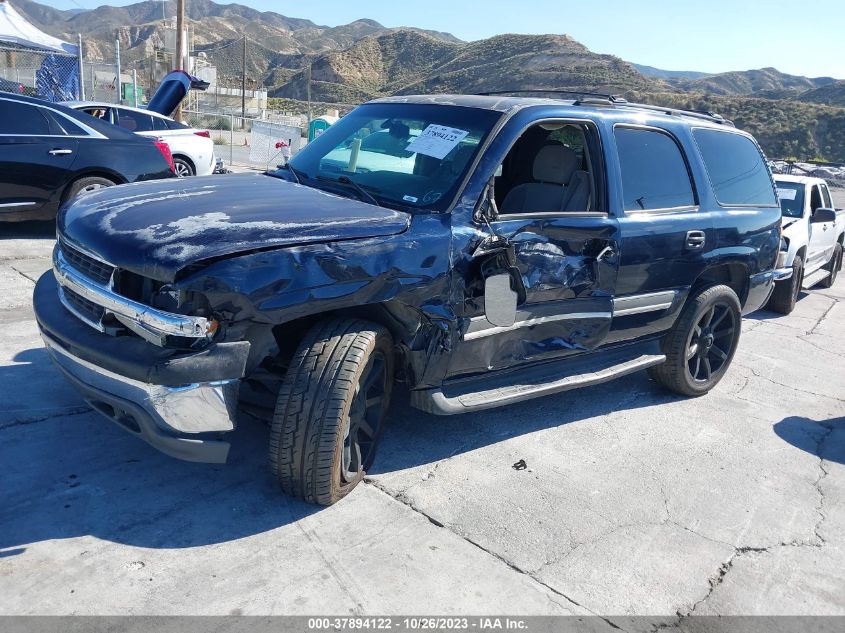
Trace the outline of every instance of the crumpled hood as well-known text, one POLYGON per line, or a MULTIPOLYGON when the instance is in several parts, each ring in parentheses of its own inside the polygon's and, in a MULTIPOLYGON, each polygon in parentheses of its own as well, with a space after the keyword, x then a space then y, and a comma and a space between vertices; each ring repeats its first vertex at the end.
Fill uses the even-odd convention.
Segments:
POLYGON ((403 232, 410 223, 409 214, 368 204, 261 174, 238 174, 163 180, 113 187, 82 195, 61 213, 58 220, 58 229, 62 237, 116 266, 162 281, 172 281, 179 270, 190 264, 211 258, 253 250, 313 243, 393 235, 403 232))

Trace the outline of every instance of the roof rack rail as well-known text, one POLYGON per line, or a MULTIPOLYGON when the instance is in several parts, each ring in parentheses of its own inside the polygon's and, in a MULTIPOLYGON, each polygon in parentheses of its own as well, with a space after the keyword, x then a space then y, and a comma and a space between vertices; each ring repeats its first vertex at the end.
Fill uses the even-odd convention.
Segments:
POLYGON ((733 122, 719 114, 709 111, 691 110, 639 103, 627 102, 624 104, 619 104, 629 107, 664 113, 669 115, 686 116, 708 120, 732 126, 734 126, 733 122))
POLYGON ((603 93, 598 93, 586 91, 577 91, 557 89, 516 89, 512 90, 506 90, 475 93, 479 96, 503 96, 516 93, 539 94, 553 94, 568 95, 597 98, 613 103, 625 104, 627 101, 619 95, 615 95, 603 93))
POLYGON ((499 91, 481 92, 475 94, 482 96, 510 95, 515 93, 571 95, 585 97, 574 101, 574 105, 607 105, 628 107, 663 113, 669 115, 693 117, 727 125, 734 126, 733 122, 716 113, 710 111, 690 110, 647 104, 629 102, 621 96, 602 93, 556 89, 517 89, 499 91))

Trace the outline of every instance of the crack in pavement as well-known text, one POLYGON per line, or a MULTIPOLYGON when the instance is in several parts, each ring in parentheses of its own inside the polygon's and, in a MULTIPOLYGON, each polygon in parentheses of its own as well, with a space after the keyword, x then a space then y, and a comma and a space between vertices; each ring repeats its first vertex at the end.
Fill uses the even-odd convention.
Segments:
POLYGON ((825 494, 822 488, 822 483, 829 473, 825 465, 825 460, 823 454, 823 448, 825 443, 835 430, 833 426, 822 424, 826 431, 819 439, 817 445, 816 453, 819 458, 819 468, 820 472, 819 476, 813 484, 819 496, 819 502, 815 509, 819 518, 814 527, 814 535, 817 540, 817 547, 823 547, 826 543, 826 539, 821 535, 820 530, 822 525, 827 518, 824 511, 825 501, 825 494))
POLYGON ((845 359, 845 353, 838 352, 824 347, 808 339, 809 334, 805 334, 798 337, 798 339, 808 344, 821 351, 838 356, 845 359))
MULTIPOLYGON (((752 367, 734 361, 734 364, 751 372, 756 377, 767 381, 780 387, 792 390, 802 394, 825 398, 836 401, 841 403, 845 403, 845 399, 823 393, 820 393, 799 388, 792 385, 777 381, 762 374, 752 367)), ((739 392, 734 396, 739 398, 739 392)))
POLYGON ((37 279, 34 279, 26 274, 26 273, 17 268, 14 265, 10 265, 9 268, 25 279, 33 284, 37 283, 37 279))
MULTIPOLYGON (((838 303, 838 300, 833 299, 833 302, 824 312, 819 318, 814 326, 810 330, 805 333, 805 335, 810 335, 814 333, 817 328, 821 325, 838 303)), ((827 297, 825 297, 831 299, 833 298, 827 297)))
POLYGON ((20 426, 33 424, 59 417, 74 416, 94 411, 91 407, 86 405, 76 407, 70 407, 58 410, 54 410, 50 413, 14 419, 6 423, 0 422, 0 431, 20 426))
MULTIPOLYGON (((616 630, 624 630, 607 618, 595 612, 571 598, 561 591, 538 578, 532 573, 524 569, 497 553, 486 548, 469 537, 456 532, 417 507, 411 499, 401 493, 395 496, 378 482, 374 480, 365 480, 365 482, 397 502, 401 503, 427 520, 436 527, 446 529, 451 533, 507 566, 521 575, 525 576, 554 594, 563 598, 572 605, 584 610, 597 617, 616 630)), ((561 605, 550 598, 555 604, 561 605)))

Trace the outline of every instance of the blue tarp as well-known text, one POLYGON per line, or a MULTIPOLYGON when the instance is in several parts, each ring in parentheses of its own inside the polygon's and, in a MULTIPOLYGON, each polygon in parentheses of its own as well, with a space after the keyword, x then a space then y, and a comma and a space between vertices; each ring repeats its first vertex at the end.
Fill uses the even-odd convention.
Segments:
POLYGON ((45 58, 40 67, 36 72, 36 88, 38 96, 52 102, 66 101, 78 99, 80 94, 80 84, 78 60, 74 57, 53 54, 49 54, 45 58))

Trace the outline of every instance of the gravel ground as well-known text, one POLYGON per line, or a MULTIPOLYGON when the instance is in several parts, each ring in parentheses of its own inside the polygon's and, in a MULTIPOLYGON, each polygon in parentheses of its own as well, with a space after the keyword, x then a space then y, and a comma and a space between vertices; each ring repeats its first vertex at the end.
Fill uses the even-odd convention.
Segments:
POLYGON ((395 402, 375 470, 350 497, 326 510, 292 501, 277 490, 265 467, 267 429, 247 419, 235 434, 229 465, 186 464, 163 456, 92 412, 49 363, 32 320, 30 298, 35 278, 49 267, 52 226, 0 226, 0 385, 0 460, 7 472, 0 485, 0 614, 346 614, 423 613, 602 614, 624 626, 624 615, 751 614, 845 614, 845 283, 803 294, 792 316, 760 312, 745 320, 740 348, 727 378, 710 395, 691 401, 662 392, 642 373, 604 385, 477 414, 441 419, 411 409, 401 394, 395 402), (518 471, 511 466, 522 458, 529 468, 518 471))

